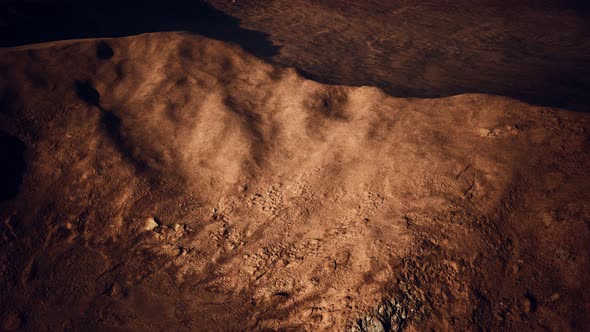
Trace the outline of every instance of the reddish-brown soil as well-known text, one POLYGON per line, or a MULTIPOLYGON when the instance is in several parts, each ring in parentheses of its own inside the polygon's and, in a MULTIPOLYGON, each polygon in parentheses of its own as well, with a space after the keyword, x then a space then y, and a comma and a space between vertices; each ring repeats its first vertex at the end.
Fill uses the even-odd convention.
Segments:
POLYGON ((507 7, 499 0, 440 5, 439 1, 214 1, 209 1, 232 26, 223 32, 203 34, 245 46, 202 37, 203 23, 189 33, 161 32, 128 37, 62 41, 0 49, 0 152, 2 156, 0 208, 0 330, 59 331, 234 331, 238 330, 381 331, 529 330, 586 331, 590 325, 590 113, 572 111, 588 110, 588 17, 578 1, 518 1, 507 7), (266 41, 276 53, 258 52, 266 41))
MULTIPOLYGON (((583 330, 589 322, 590 183, 587 173, 590 123, 586 114, 533 106, 508 98, 471 94, 431 100, 394 98, 373 87, 328 86, 304 79, 293 70, 267 64, 231 45, 191 35, 164 32, 120 39, 56 43, 1 51, 2 98, 1 128, 13 146, 21 144, 26 168, 18 194, 2 203, 1 314, 3 329, 52 330, 71 329, 196 330, 301 329, 312 330, 418 330, 511 329, 583 330)), ((6 158, 17 160, 21 153, 15 147, 6 158)))

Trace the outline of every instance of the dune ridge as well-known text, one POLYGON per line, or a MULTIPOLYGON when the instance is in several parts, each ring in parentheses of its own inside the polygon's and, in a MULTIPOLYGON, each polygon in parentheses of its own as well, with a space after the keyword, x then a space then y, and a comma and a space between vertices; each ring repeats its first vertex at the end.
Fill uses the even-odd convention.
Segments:
POLYGON ((85 40, 0 51, 1 130, 25 144, 26 170, 17 196, 2 203, 1 307, 3 328, 54 329, 93 327, 100 329, 164 329, 183 330, 284 329, 376 331, 404 329, 471 329, 481 326, 497 329, 547 328, 565 330, 588 326, 589 281, 590 181, 586 173, 590 143, 588 114, 530 105, 500 96, 469 94, 437 99, 393 98, 377 88, 320 84, 302 77, 293 69, 271 65, 230 44, 189 34, 168 32, 113 39, 85 40))

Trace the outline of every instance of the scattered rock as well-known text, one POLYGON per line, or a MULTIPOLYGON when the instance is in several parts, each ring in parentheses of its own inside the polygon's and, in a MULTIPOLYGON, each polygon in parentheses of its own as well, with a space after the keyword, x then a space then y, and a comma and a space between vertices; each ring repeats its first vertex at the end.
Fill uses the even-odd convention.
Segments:
POLYGON ((535 298, 529 293, 527 293, 527 295, 523 298, 521 302, 523 309, 524 312, 528 314, 529 313, 535 311, 535 310, 537 306, 537 302, 535 298))
POLYGON ((490 132, 490 130, 489 129, 481 128, 480 127, 479 132, 480 136, 483 137, 487 137, 490 132))
POLYGON ((179 249, 179 253, 181 256, 185 256, 190 252, 190 248, 184 247, 180 247, 179 249))
POLYGON ((177 237, 182 237, 184 234, 185 230, 184 226, 176 223, 176 224, 173 225, 173 229, 176 234, 177 237))
POLYGON ((160 226, 160 224, 156 221, 154 217, 148 217, 145 222, 145 226, 144 229, 148 231, 152 231, 156 228, 160 226))
POLYGON ((552 214, 547 212, 543 214, 542 220, 545 225, 548 226, 552 223, 553 219, 552 214))
POLYGON ((356 328, 351 329, 351 331, 360 332, 384 332, 386 331, 381 321, 375 317, 368 315, 358 321, 356 328))
POLYGON ((529 313, 530 312, 532 308, 532 304, 530 300, 527 298, 523 298, 521 302, 523 309, 523 310, 525 313, 529 313))
POLYGON ((121 286, 116 282, 112 284, 107 291, 107 295, 108 295, 111 297, 115 297, 121 294, 121 286))
POLYGON ((515 135, 518 133, 518 129, 515 127, 508 125, 505 126, 497 127, 491 129, 481 128, 479 129, 479 133, 481 137, 496 137, 508 135, 515 135))
POLYGON ((449 261, 448 263, 451 268, 456 272, 458 272, 460 268, 459 263, 458 263, 455 261, 449 261))

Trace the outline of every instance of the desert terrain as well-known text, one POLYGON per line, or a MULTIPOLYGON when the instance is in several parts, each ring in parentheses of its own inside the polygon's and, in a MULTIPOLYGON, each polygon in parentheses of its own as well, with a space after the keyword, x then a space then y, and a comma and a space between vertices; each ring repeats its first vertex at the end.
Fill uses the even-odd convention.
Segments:
MULTIPOLYGON (((35 331, 417 331, 508 330, 586 331, 590 326, 590 176, 590 121, 587 96, 589 64, 587 11, 576 2, 517 2, 509 6, 497 0, 444 8, 438 2, 380 1, 277 1, 196 2, 201 14, 192 25, 117 25, 116 16, 110 29, 70 30, 66 19, 77 11, 65 13, 60 27, 43 33, 22 29, 0 48, 0 143, 2 155, 0 218, 0 329, 35 331)), ((13 5, 2 35, 28 18, 25 5, 13 5)), ((108 1, 91 15, 108 13, 108 1)))

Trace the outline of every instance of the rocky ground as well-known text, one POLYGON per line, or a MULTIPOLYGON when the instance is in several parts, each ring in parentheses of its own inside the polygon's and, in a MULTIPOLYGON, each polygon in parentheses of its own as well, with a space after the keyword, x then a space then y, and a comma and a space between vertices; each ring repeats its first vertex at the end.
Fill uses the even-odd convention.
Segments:
POLYGON ((3 329, 50 330, 317 330, 381 331, 412 330, 583 330, 590 326, 590 204, 590 179, 586 170, 590 159, 589 114, 527 104, 509 98, 480 94, 465 94, 439 99, 396 99, 377 88, 321 84, 304 78, 294 70, 267 63, 233 45, 184 33, 158 33, 115 39, 60 42, 0 50, 2 152, 6 161, 2 181, 7 184, 0 212, 0 317, 3 329))

